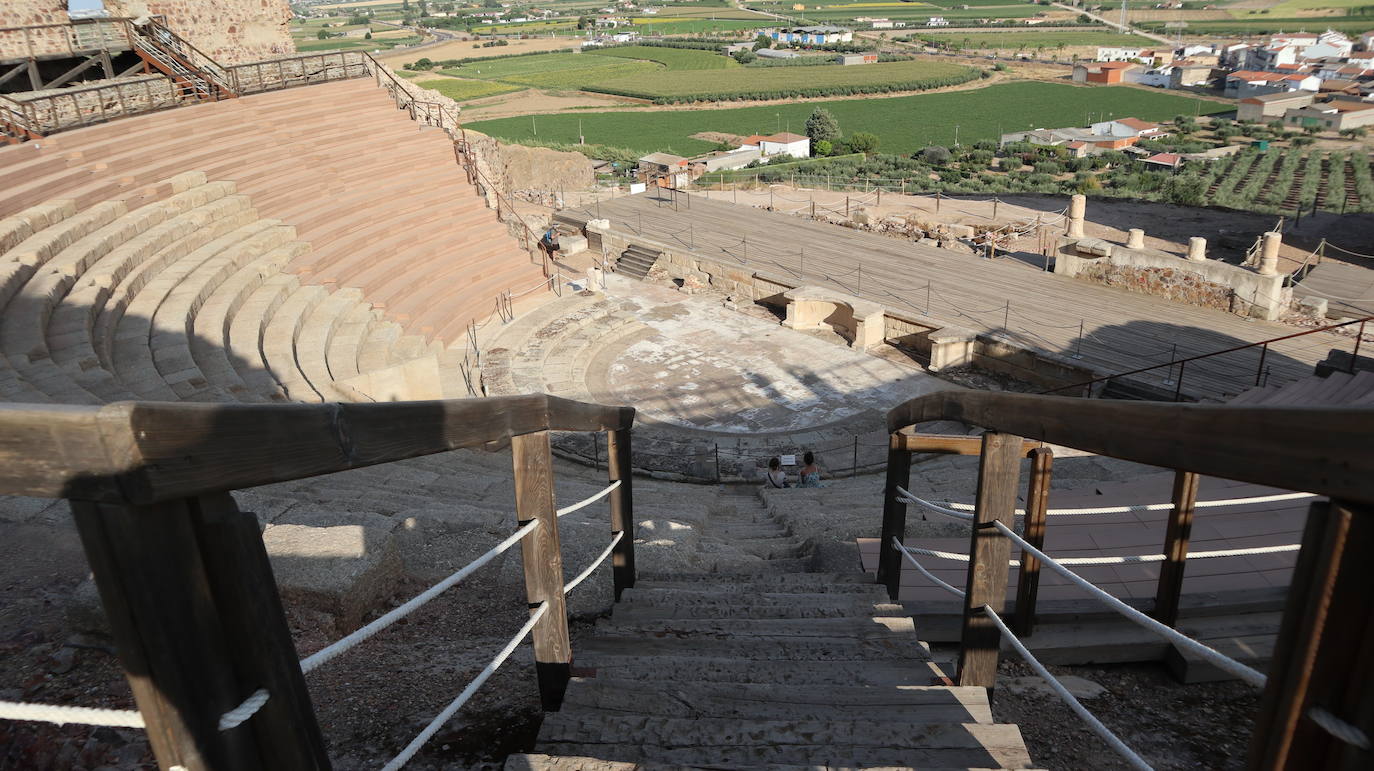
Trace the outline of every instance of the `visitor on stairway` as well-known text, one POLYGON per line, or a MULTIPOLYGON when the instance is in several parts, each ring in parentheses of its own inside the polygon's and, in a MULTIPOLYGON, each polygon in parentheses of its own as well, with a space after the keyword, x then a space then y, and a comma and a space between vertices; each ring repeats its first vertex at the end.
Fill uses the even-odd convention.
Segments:
POLYGON ((551 224, 540 239, 540 246, 550 261, 554 260, 559 249, 559 233, 556 225, 551 224))
POLYGON ((779 458, 775 456, 770 459, 768 463, 768 470, 765 476, 766 486, 773 488, 787 488, 792 487, 785 471, 781 470, 781 463, 779 458))
POLYGON ((821 481, 822 469, 816 464, 814 453, 810 451, 806 451, 803 456, 804 465, 800 471, 798 487, 805 488, 820 488, 828 486, 821 481))

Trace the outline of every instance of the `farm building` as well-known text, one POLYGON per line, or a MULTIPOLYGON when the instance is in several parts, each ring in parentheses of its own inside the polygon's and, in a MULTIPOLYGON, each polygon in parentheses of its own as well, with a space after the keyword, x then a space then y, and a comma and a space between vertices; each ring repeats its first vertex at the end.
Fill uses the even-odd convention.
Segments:
POLYGON ((640 158, 637 167, 637 177, 645 182, 654 183, 664 186, 676 187, 686 184, 689 180, 688 159, 667 153, 652 153, 640 158))
POLYGON ((761 151, 763 156, 768 157, 779 155, 788 155, 798 158, 805 158, 810 157, 810 140, 808 136, 782 132, 771 136, 763 137, 760 146, 761 151))
POLYGON ((760 58, 775 59, 792 59, 799 58, 800 54, 794 51, 783 49, 766 49, 759 49, 756 53, 760 58))
POLYGON ((1189 62, 1179 62, 1173 63, 1170 73, 1170 81, 1168 87, 1174 89, 1196 86, 1205 86, 1212 82, 1215 75, 1214 63, 1189 62))
POLYGON ((763 33, 771 37, 774 41, 791 44, 812 45, 821 45, 852 42, 853 38, 852 30, 845 28, 833 26, 810 26, 806 27, 796 27, 767 30, 763 33))
POLYGON ((1311 104, 1317 94, 1310 91, 1297 91, 1266 94, 1244 98, 1237 103, 1237 119, 1243 121, 1267 122, 1274 119, 1283 117, 1289 108, 1300 108, 1311 104))
POLYGON ((688 166, 693 178, 709 172, 742 168, 763 156, 760 146, 752 145, 724 151, 716 151, 689 159, 688 166))
POLYGON ((1172 153, 1158 153, 1143 159, 1142 163, 1147 164, 1162 169, 1175 170, 1183 164, 1183 159, 1180 155, 1172 153))
POLYGON ((1124 74, 1135 69, 1140 66, 1130 62, 1100 62, 1078 63, 1074 65, 1072 76, 1073 83, 1081 83, 1112 84, 1124 82, 1124 74))
POLYGON ((925 25, 928 27, 946 27, 950 26, 950 22, 942 17, 937 16, 935 17, 930 17, 925 25))
POLYGON ((873 63, 878 62, 879 58, 878 53, 854 53, 850 54, 841 54, 836 57, 835 61, 842 65, 853 65, 873 63))
POLYGON ((1287 92, 1302 90, 1317 91, 1321 81, 1314 75, 1299 73, 1290 74, 1273 72, 1263 72, 1242 70, 1227 74, 1225 84, 1224 96, 1240 99, 1265 94, 1287 92))
POLYGON ((1337 131, 1374 125, 1374 104, 1359 101, 1343 99, 1335 99, 1328 102, 1311 104, 1305 107, 1291 108, 1285 112, 1283 120, 1286 125, 1305 128, 1314 126, 1327 131, 1337 131))
POLYGON ((1138 48, 1112 47, 1098 47, 1097 54, 1095 60, 1098 62, 1129 62, 1139 59, 1144 49, 1138 48))

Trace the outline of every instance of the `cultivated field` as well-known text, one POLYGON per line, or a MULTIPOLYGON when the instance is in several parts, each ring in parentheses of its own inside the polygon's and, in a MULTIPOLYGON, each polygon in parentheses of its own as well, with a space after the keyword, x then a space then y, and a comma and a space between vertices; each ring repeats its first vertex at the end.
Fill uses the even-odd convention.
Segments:
POLYGON ((1319 209, 1339 213, 1374 209, 1374 181, 1371 177, 1369 155, 1364 151, 1337 152, 1288 150, 1283 152, 1276 149, 1268 152, 1248 152, 1215 162, 1208 168, 1206 202, 1238 209, 1275 213, 1319 209))
POLYGON ((740 64, 732 58, 724 55, 702 50, 671 48, 659 46, 625 46, 597 50, 593 49, 585 52, 589 55, 603 56, 656 62, 663 65, 670 70, 693 71, 738 68, 740 64))
MULTIPOLYGON (((1356 36, 1374 28, 1374 15, 1367 15, 1347 17, 1275 17, 1266 16, 1244 16, 1231 20, 1189 21, 1184 34, 1194 37, 1212 35, 1262 35, 1283 32, 1296 32, 1300 31, 1319 32, 1330 29, 1356 36)), ((1139 28, 1157 32, 1166 32, 1165 21, 1141 22, 1139 28)))
MULTIPOLYGON (((1163 121, 1180 114, 1230 112, 1228 105, 1171 94, 1124 87, 1083 87, 1037 82, 1017 82, 976 89, 924 95, 772 105, 742 108, 629 112, 589 112, 538 116, 538 141, 576 143, 579 120, 587 142, 631 149, 637 152, 670 151, 685 155, 712 150, 714 143, 690 138, 695 133, 713 131, 744 135, 788 130, 800 133, 808 116, 816 107, 824 107, 835 115, 846 135, 864 130, 879 135, 881 152, 913 153, 928 145, 951 145, 958 131, 959 141, 966 144, 982 139, 996 140, 1002 133, 1034 127, 1055 127, 1085 124, 1088 112, 1163 121)), ((518 117, 471 123, 472 128, 510 141, 535 140, 530 118, 518 117)), ((780 68, 808 72, 820 67, 780 68)), ((869 69, 875 65, 842 69, 869 69)))
POLYGON ((662 66, 653 62, 628 60, 614 57, 567 53, 552 53, 473 62, 456 67, 441 70, 442 74, 463 78, 498 81, 525 86, 555 89, 583 89, 604 82, 635 75, 661 71, 662 66))
POLYGON ((592 91, 652 100, 662 103, 755 99, 769 99, 925 90, 967 82, 979 76, 979 70, 949 63, 912 60, 855 66, 828 65, 738 68, 704 79, 698 72, 678 71, 647 73, 637 76, 604 81, 585 88, 592 91))
POLYGON ((1089 46, 1150 46, 1154 41, 1135 35, 1125 35, 1104 29, 1054 29, 1050 30, 1015 30, 980 32, 961 31, 945 33, 921 30, 911 35, 934 44, 963 49, 998 49, 1002 50, 1055 49, 1089 46))
POLYGON ((450 78, 433 78, 416 82, 421 87, 435 90, 447 97, 459 102, 523 90, 523 86, 496 82, 450 78))

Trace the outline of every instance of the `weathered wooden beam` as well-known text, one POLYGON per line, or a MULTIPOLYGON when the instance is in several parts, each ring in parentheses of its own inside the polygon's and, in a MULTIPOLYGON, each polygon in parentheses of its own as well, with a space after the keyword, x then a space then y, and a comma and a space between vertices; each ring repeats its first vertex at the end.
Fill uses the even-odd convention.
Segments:
POLYGON ((629 428, 635 415, 633 409, 590 405, 539 395, 474 399, 368 404, 267 405, 128 402, 92 407, 0 404, 0 493, 143 504, 306 477, 483 444, 546 429, 587 431, 629 428))
POLYGON ((97 64, 101 62, 99 56, 91 55, 84 61, 79 63, 44 85, 44 88, 56 88, 64 85, 77 75, 97 64))
POLYGON ((1324 762, 1335 740, 1306 718, 1306 711, 1317 705, 1347 720, 1363 712, 1354 722, 1371 731, 1372 714, 1364 700, 1369 686, 1369 648, 1374 641, 1370 627, 1374 614, 1369 586, 1374 579, 1370 554, 1374 549, 1374 510, 1357 511, 1336 501, 1311 504, 1264 692, 1254 724, 1247 756, 1247 768, 1252 770, 1361 767, 1357 765, 1324 762))
POLYGON ((612 532, 624 532, 623 536, 612 552, 611 558, 615 600, 619 601, 623 590, 634 587, 636 576, 634 545, 635 535, 635 521, 633 511, 633 478, 630 428, 607 432, 608 481, 621 483, 619 487, 610 493, 610 528, 612 532))
POLYGON ((883 496, 883 515, 879 547, 878 583, 885 585, 890 599, 894 601, 899 599, 904 561, 902 555, 893 548, 893 539, 903 543, 905 535, 907 507, 896 487, 909 488, 910 482, 911 453, 902 447, 897 435, 893 435, 890 439, 883 496))
POLYGON ((1363 503, 1374 503, 1374 454, 1368 451, 1368 436, 1374 436, 1374 410, 1363 408, 1307 407, 1277 408, 1099 400, 949 389, 912 400, 888 412, 888 427, 891 432, 926 421, 944 419, 955 420, 1125 460, 1281 488, 1317 493, 1363 503))
POLYGON ((521 541, 523 565, 527 598, 532 614, 542 603, 548 610, 531 631, 541 700, 544 711, 558 711, 571 674, 572 653, 567 621, 561 551, 554 497, 551 449, 547 430, 511 437, 511 447, 515 480, 515 498, 517 519, 521 527, 535 519, 542 524, 521 541))
POLYGON ((190 771, 225 768, 242 769, 266 768, 253 743, 252 731, 218 731, 219 718, 247 697, 237 680, 227 635, 215 603, 188 501, 180 500, 139 507, 71 501, 76 523, 125 674, 146 724, 148 740, 162 768, 184 767, 190 771))
POLYGON ((0 76, 0 85, 4 84, 10 80, 22 74, 27 72, 27 62, 19 62, 12 67, 8 72, 0 76))
MULTIPOLYGON (((974 455, 980 454, 982 445, 980 436, 959 436, 916 433, 912 428, 906 428, 897 432, 894 437, 901 448, 909 452, 917 452, 935 454, 974 455)), ((1034 449, 1044 446, 1042 442, 1034 440, 1024 440, 1023 448, 1027 458, 1034 449)))
POLYGON ((226 493, 201 496, 191 501, 191 509, 209 586, 223 629, 241 696, 245 698, 260 688, 268 691, 269 699, 251 719, 231 731, 247 733, 256 748, 263 767, 285 771, 318 771, 331 767, 326 745, 320 731, 255 514, 239 511, 232 497, 226 493))
POLYGON ((1163 552, 1166 560, 1161 564, 1153 613, 1153 618, 1172 627, 1176 623, 1186 567, 1186 561, 1200 478, 1196 473, 1185 471, 1176 471, 1172 496, 1173 507, 1169 515, 1163 552))
MULTIPOLYGON (((1028 485, 1023 537, 1038 549, 1043 549, 1047 519, 1048 503, 1052 472, 1053 454, 1049 448, 1039 447, 1031 450, 1030 479, 1028 485)), ((1028 553, 1022 552, 1012 627, 1023 637, 1033 634, 1040 568, 1039 559, 1028 553)))
POLYGON ((983 612, 984 605, 1000 614, 1004 611, 1009 568, 1010 540, 992 524, 998 520, 1008 527, 1013 526, 1018 491, 1023 442, 1022 437, 996 432, 984 433, 973 526, 969 552, 970 557, 965 589, 963 626, 957 679, 959 685, 978 685, 990 690, 994 686, 1001 642, 1001 632, 983 612))

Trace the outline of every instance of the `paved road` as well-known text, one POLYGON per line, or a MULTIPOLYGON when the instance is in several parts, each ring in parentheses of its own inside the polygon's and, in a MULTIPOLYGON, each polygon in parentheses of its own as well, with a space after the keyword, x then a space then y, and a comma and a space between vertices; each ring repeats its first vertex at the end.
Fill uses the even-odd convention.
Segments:
POLYGON ((1104 17, 1079 8, 1059 3, 1051 3, 1056 7, 1086 16, 1119 31, 1131 33, 1147 38, 1168 46, 1171 51, 1175 43, 1167 37, 1143 31, 1128 25, 1124 27, 1120 24, 1104 17))

